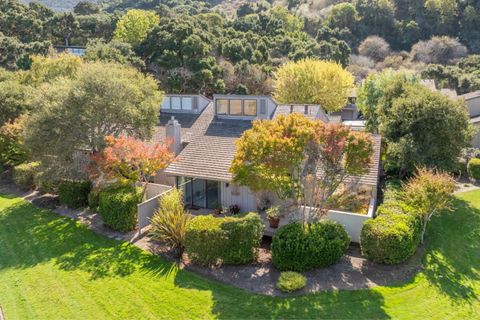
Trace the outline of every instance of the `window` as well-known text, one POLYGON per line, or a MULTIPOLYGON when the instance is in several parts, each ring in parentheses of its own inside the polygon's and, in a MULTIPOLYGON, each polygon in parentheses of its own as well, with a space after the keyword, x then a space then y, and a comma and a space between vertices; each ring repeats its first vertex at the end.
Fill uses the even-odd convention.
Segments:
POLYGON ((193 105, 191 97, 182 97, 182 110, 192 110, 192 105, 193 105))
POLYGON ((179 97, 171 97, 171 109, 176 110, 180 110, 181 108, 181 98, 179 97))
POLYGON ((257 101, 255 100, 244 100, 244 115, 249 116, 256 116, 257 114, 257 101))
POLYGON ((170 109, 170 97, 166 97, 163 99, 162 108, 163 109, 170 109))
POLYGON ((218 99, 217 101, 216 99, 217 114, 228 114, 228 100, 224 99, 218 99))
POLYGON ((230 105, 229 114, 232 115, 242 115, 242 100, 230 100, 230 105))

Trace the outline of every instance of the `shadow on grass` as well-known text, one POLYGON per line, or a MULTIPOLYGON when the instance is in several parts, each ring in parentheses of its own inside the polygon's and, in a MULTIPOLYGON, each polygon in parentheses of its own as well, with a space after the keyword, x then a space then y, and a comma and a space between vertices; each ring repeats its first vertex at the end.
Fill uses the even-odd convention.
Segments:
POLYGON ((460 199, 455 200, 455 211, 447 212, 433 218, 427 232, 427 252, 424 263, 425 269, 425 274, 429 282, 435 286, 454 301, 465 301, 470 303, 477 301, 478 297, 475 291, 475 286, 474 282, 480 280, 480 209, 471 206, 467 201, 460 199))
POLYGON ((156 275, 169 275, 175 266, 164 262, 157 257, 140 250, 130 244, 110 239, 94 233, 73 220, 59 216, 45 209, 39 209, 24 201, 18 201, 0 211, 0 268, 27 268, 44 262, 53 261, 60 269, 68 271, 79 270, 87 272, 92 280, 107 277, 125 277, 138 270, 156 275))

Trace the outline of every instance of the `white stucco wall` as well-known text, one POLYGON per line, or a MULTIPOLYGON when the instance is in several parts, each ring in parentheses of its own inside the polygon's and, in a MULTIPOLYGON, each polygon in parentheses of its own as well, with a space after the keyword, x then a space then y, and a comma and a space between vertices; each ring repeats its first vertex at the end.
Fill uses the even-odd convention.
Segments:
POLYGON ((480 148, 480 122, 473 124, 474 128, 475 128, 476 132, 472 140, 472 147, 476 148, 480 148))
POLYGON ((222 205, 224 206, 239 205, 241 212, 246 212, 257 211, 257 204, 255 195, 251 192, 248 188, 240 186, 235 186, 234 184, 230 183, 221 182, 221 193, 222 205))
POLYGON ((470 116, 471 117, 473 118, 474 117, 480 116, 480 96, 478 97, 472 98, 468 100, 466 100, 466 102, 470 116))

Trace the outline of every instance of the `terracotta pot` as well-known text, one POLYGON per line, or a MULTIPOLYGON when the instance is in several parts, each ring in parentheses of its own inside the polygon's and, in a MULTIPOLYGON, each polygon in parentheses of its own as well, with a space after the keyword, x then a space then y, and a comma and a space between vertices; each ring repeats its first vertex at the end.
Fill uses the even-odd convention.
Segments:
POLYGON ((279 227, 279 225, 280 219, 276 218, 277 219, 268 218, 270 227, 275 229, 279 227))

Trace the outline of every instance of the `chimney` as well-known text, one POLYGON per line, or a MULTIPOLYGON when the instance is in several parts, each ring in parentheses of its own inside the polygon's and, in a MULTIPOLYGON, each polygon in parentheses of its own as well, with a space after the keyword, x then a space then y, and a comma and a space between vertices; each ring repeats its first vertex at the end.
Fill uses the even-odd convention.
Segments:
POLYGON ((170 148, 169 148, 171 152, 175 154, 175 156, 179 154, 182 148, 181 139, 181 126, 174 116, 172 116, 170 120, 168 122, 166 126, 166 137, 171 143, 170 148))

